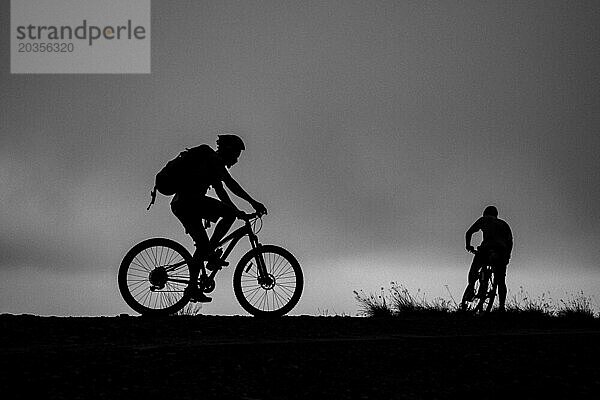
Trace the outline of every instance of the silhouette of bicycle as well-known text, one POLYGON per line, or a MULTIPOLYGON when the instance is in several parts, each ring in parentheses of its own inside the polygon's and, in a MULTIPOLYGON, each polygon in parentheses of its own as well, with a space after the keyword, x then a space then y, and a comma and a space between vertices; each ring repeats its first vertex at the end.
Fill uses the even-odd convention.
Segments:
MULTIPOLYGON (((221 258, 225 260, 242 237, 248 236, 252 249, 242 256, 233 273, 233 285, 234 293, 240 305, 249 313, 256 316, 281 316, 291 311, 300 299, 303 288, 303 274, 298 261, 288 250, 275 245, 263 245, 259 243, 257 234, 262 227, 262 220, 259 214, 247 214, 243 219, 244 225, 225 237, 218 243, 217 248, 221 249, 226 243, 230 242, 221 258)), ((125 255, 118 272, 118 286, 124 300, 132 309, 141 314, 154 315, 165 315, 175 313, 183 308, 190 300, 190 295, 184 291, 190 282, 189 264, 192 260, 191 254, 180 244, 168 238, 152 238, 143 241, 136 245, 125 255)), ((215 277, 220 268, 216 268, 208 273, 210 266, 200 261, 201 270, 198 279, 198 288, 205 293, 211 293, 215 287, 215 277)))
POLYGON ((491 250, 486 264, 480 268, 477 281, 475 283, 474 291, 470 293, 468 285, 465 291, 461 303, 461 310, 476 313, 486 313, 491 311, 496 296, 497 288, 497 284, 495 278, 494 263, 497 258, 497 254, 491 250), (474 296, 470 298, 471 293, 475 293, 474 296))

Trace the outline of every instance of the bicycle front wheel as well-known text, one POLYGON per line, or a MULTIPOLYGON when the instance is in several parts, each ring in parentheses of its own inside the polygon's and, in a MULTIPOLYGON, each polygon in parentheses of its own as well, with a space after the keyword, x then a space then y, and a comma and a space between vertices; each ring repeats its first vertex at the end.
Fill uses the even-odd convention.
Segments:
POLYGON ((493 272, 490 267, 486 267, 485 271, 482 271, 482 275, 479 282, 479 288, 477 288, 478 293, 477 298, 477 303, 475 309, 476 312, 490 312, 492 309, 496 294, 496 286, 493 272))
POLYGON ((280 247, 272 245, 265 245, 250 251, 243 256, 236 267, 233 277, 233 286, 235 295, 239 303, 246 311, 255 316, 281 316, 291 311, 298 302, 301 296, 303 288, 303 274, 298 261, 291 253, 280 247), (258 263, 264 263, 266 276, 262 276, 258 269, 258 263))
POLYGON ((480 273, 479 279, 476 281, 472 293, 468 286, 465 290, 461 303, 461 310, 476 313, 490 312, 493 306, 496 294, 496 286, 493 273, 488 267, 485 267, 480 273))
POLYGON ((189 302, 189 296, 183 293, 190 280, 189 265, 192 259, 190 253, 180 244, 172 240, 164 238, 153 238, 144 241, 133 247, 125 256, 120 266, 118 276, 118 286, 124 300, 132 309, 141 314, 150 315, 166 315, 174 313, 183 308, 189 302))

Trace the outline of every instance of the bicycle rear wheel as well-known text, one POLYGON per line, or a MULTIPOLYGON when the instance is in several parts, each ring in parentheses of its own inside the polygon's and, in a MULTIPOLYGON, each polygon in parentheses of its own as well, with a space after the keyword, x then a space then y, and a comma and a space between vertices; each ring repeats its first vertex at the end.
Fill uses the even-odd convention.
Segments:
POLYGON ((246 311, 255 316, 281 316, 291 311, 298 302, 301 296, 303 288, 303 274, 299 263, 291 253, 280 247, 272 245, 265 245, 250 251, 243 256, 236 267, 233 277, 233 286, 235 295, 239 303, 246 311), (267 276, 262 278, 256 266, 262 259, 266 268, 267 276))
POLYGON ((189 296, 183 293, 190 280, 189 264, 193 258, 185 248, 175 241, 165 238, 152 238, 135 245, 125 256, 120 266, 118 276, 118 286, 124 300, 132 309, 141 314, 152 315, 166 315, 174 313, 183 308, 189 302, 189 296))

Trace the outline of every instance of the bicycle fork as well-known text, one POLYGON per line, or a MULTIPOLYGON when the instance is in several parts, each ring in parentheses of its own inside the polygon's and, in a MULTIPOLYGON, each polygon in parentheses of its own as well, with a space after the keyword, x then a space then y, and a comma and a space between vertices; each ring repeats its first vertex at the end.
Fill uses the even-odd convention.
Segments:
MULTIPOLYGON (((257 269, 257 281, 263 288, 267 289, 272 288, 274 284, 274 280, 273 276, 269 274, 262 254, 259 250, 262 245, 259 243, 258 238, 253 232, 249 237, 252 247, 256 252, 254 259, 257 269)), ((247 267, 245 271, 247 274, 253 266, 251 262, 247 267)))

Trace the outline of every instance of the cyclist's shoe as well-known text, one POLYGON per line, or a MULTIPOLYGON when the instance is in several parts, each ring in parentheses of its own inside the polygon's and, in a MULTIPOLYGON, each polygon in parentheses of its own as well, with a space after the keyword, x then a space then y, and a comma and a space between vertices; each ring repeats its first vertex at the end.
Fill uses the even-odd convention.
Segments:
POLYGON ((184 294, 190 296, 190 301, 193 302, 202 302, 204 303, 209 302, 213 301, 211 300, 213 299, 207 296, 197 287, 191 286, 189 286, 185 289, 184 294))
POLYGON ((496 310, 496 312, 501 313, 505 313, 506 311, 505 307, 504 305, 500 305, 496 310))
POLYGON ((220 258, 221 252, 219 252, 220 249, 210 254, 207 260, 206 268, 211 271, 218 270, 229 265, 230 264, 226 261, 220 258))

